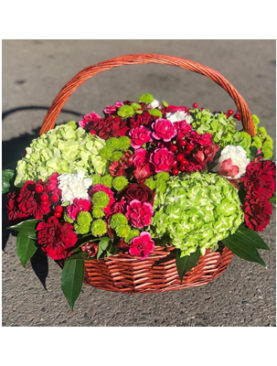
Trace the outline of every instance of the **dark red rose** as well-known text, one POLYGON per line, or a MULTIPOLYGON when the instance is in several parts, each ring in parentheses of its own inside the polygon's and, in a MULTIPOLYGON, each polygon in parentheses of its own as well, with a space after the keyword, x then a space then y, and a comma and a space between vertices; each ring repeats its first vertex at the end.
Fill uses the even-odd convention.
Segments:
POLYGON ((134 176, 139 183, 142 183, 148 178, 152 175, 153 175, 153 171, 152 171, 150 166, 149 164, 145 164, 145 165, 138 167, 134 170, 134 176))
POLYGON ((246 192, 249 193, 251 192, 251 195, 262 196, 266 198, 270 198, 274 193, 276 189, 276 167, 273 162, 268 160, 263 160, 265 161, 252 162, 247 166, 245 176, 241 178, 241 182, 244 184, 246 192))
POLYGON ((246 226, 255 231, 263 231, 265 227, 269 224, 271 213, 272 215, 272 207, 271 203, 267 199, 262 196, 251 195, 247 195, 245 199, 245 203, 242 207, 245 214, 245 220, 246 226))
POLYGON ((119 198, 123 197, 126 199, 127 203, 133 200, 138 200, 142 202, 149 202, 152 206, 154 202, 155 192, 151 190, 147 185, 141 184, 132 183, 119 192, 118 191, 118 196, 119 198))
POLYGON ((47 222, 40 222, 37 226, 36 231, 37 229, 38 244, 41 245, 42 250, 50 257, 55 260, 62 259, 67 257, 71 249, 77 241, 77 234, 73 230, 73 225, 66 222, 62 223, 55 217, 53 216, 48 218, 47 222))
POLYGON ((122 198, 118 201, 114 202, 111 206, 111 215, 115 214, 116 213, 124 213, 125 211, 126 201, 124 197, 120 197, 122 198))

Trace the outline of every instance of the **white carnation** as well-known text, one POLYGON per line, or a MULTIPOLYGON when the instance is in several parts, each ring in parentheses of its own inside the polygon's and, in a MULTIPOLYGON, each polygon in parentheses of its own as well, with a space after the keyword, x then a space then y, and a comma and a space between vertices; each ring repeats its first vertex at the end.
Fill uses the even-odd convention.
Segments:
POLYGON ((177 122, 183 121, 184 120, 188 123, 190 124, 193 120, 190 114, 184 111, 178 111, 174 112, 170 112, 166 113, 166 119, 170 120, 172 123, 177 122))
POLYGON ((84 175, 85 175, 84 171, 80 170, 77 174, 62 174, 57 178, 59 182, 58 186, 60 190, 61 188, 62 194, 62 202, 68 202, 73 203, 74 198, 76 198, 89 199, 88 190, 88 189, 92 184, 92 179, 90 178, 85 178, 84 175))
POLYGON ((227 145, 221 152, 220 159, 219 157, 218 164, 219 169, 221 165, 225 160, 231 159, 232 161, 232 165, 236 165, 239 169, 239 173, 232 178, 237 179, 244 175, 246 171, 246 168, 250 161, 247 157, 247 154, 245 150, 240 146, 227 145))
POLYGON ((158 100, 154 99, 149 105, 148 103, 148 108, 155 108, 159 107, 160 104, 158 100))

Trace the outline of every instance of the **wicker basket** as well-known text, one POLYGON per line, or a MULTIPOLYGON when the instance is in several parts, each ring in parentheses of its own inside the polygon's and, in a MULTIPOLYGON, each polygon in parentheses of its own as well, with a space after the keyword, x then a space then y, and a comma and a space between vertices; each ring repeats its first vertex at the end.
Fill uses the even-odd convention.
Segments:
MULTIPOLYGON (((185 275, 181 284, 177 271, 173 254, 174 246, 162 247, 156 246, 154 251, 145 261, 123 253, 108 258, 97 260, 93 259, 85 261, 85 283, 104 290, 132 293, 161 292, 199 286, 208 283, 223 272, 232 260, 233 254, 226 246, 222 250, 215 252, 207 251, 206 256, 201 256, 197 265, 185 275)), ((61 90, 47 113, 40 131, 40 135, 53 128, 59 114, 70 95, 82 84, 87 80, 100 73, 110 69, 124 65, 157 63, 176 66, 205 75, 226 90, 235 103, 242 118, 244 130, 252 136, 255 134, 254 125, 250 111, 245 101, 232 84, 227 81, 222 74, 208 67, 186 59, 170 56, 155 54, 139 54, 135 55, 127 55, 111 59, 86 68, 74 76, 61 90)))

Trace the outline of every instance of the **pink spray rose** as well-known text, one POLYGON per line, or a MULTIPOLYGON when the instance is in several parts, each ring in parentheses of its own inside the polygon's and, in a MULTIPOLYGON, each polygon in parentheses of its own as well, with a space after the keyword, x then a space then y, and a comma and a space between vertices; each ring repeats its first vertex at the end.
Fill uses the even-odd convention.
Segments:
POLYGON ((153 208, 151 204, 146 202, 142 202, 138 200, 132 200, 129 204, 127 208, 126 215, 127 219, 130 221, 131 225, 137 228, 142 228, 151 224, 151 218, 153 214, 153 208))
POLYGON ((152 154, 151 152, 150 161, 154 166, 155 170, 156 173, 164 171, 169 172, 171 168, 174 161, 174 153, 170 151, 166 148, 159 148, 161 149, 156 149, 152 154))
POLYGON ((143 144, 148 142, 151 141, 151 134, 150 130, 143 126, 139 126, 130 130, 129 135, 129 136, 131 140, 131 146, 136 149, 141 147, 143 144))
POLYGON ((93 113, 84 116, 79 122, 79 126, 83 128, 85 128, 88 123, 94 121, 96 119, 101 119, 100 115, 94 112, 91 112, 93 113))
POLYGON ((152 129, 154 130, 152 133, 152 135, 155 139, 160 140, 162 140, 166 142, 170 141, 176 134, 176 129, 171 121, 170 121, 166 119, 157 119, 152 125, 152 129))
POLYGON ((74 203, 66 207, 66 213, 68 217, 75 221, 76 220, 79 213, 79 212, 84 211, 90 211, 91 207, 91 201, 86 199, 82 199, 74 198, 73 202, 74 203))
POLYGON ((141 258, 139 259, 144 259, 148 257, 150 253, 154 251, 154 242, 151 238, 150 234, 147 232, 141 232, 139 236, 131 240, 131 244, 129 248, 129 253, 133 256, 138 256, 141 258))

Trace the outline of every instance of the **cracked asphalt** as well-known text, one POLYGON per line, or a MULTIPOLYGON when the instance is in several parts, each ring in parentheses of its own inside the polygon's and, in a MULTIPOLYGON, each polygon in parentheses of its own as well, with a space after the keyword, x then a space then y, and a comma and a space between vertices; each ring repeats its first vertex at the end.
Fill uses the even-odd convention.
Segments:
MULTIPOLYGON (((266 269, 256 264, 244 261, 235 257, 225 272, 211 283, 202 287, 172 292, 130 295, 104 291, 85 285, 79 298, 76 302, 74 312, 70 311, 60 288, 61 269, 52 260, 46 261, 39 256, 23 269, 15 253, 16 239, 5 231, 7 224, 4 212, 3 221, 2 285, 2 326, 220 326, 276 326, 276 222, 274 213, 270 224, 261 235, 272 250, 261 253, 267 265, 266 269), (39 280, 36 273, 47 275, 46 282, 39 280)), ((24 149, 37 135, 48 107, 63 85, 82 68, 119 55, 137 53, 160 53, 188 58, 211 67, 222 73, 238 90, 247 102, 252 112, 258 115, 270 134, 275 140, 276 62, 275 41, 271 40, 76 40, 4 40, 3 45, 3 122, 2 129, 3 149, 2 162, 3 168, 14 168, 24 149)), ((196 101, 201 106, 214 110, 235 109, 235 105, 225 91, 208 79, 191 72, 164 65, 137 65, 114 69, 98 75, 84 84, 71 96, 59 118, 59 122, 77 119, 80 115, 95 111, 101 113, 104 106, 117 100, 136 99, 144 92, 149 92, 160 100, 164 99, 173 104, 191 105, 196 101)))

